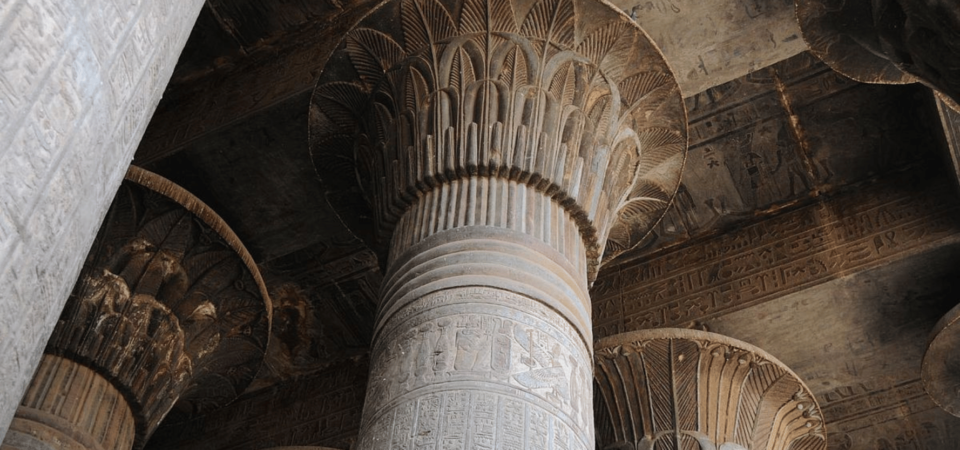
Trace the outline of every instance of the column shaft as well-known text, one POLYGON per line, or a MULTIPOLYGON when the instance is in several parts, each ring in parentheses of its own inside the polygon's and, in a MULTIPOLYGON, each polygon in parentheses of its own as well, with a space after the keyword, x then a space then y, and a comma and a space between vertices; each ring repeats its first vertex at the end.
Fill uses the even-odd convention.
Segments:
POLYGON ((364 415, 361 448, 540 448, 587 449, 593 446, 592 430, 588 302, 582 245, 576 225, 558 204, 539 192, 505 180, 471 177, 429 193, 400 220, 393 242, 393 255, 384 286, 364 415), (475 192, 475 196, 459 195, 458 191, 475 192))
POLYGON ((48 354, 43 356, 39 367, 18 408, 5 440, 0 448, 4 450, 124 450, 132 448, 136 430, 134 417, 123 395, 106 379, 91 369, 65 358, 48 354))

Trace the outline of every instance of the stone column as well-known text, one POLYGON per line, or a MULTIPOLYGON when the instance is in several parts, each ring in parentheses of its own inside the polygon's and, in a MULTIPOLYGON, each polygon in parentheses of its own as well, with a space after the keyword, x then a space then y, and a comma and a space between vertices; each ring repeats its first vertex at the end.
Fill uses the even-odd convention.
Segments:
POLYGON ((0 0, 0 231, 0 440, 4 436, 15 409, 41 359, 46 342, 75 283, 86 254, 164 89, 204 2, 200 0, 135 1, 98 0, 0 0))
POLYGON ((960 339, 960 304, 945 314, 937 323, 931 333, 927 349, 924 354, 921 367, 921 377, 925 390, 935 403, 945 411, 952 415, 960 417, 960 356, 957 351, 960 339))
POLYGON ((811 52, 836 71, 855 80, 866 83, 899 84, 921 82, 931 87, 941 99, 957 110, 957 103, 960 99, 960 42, 955 38, 960 32, 960 13, 955 2, 942 0, 795 0, 797 16, 804 40, 808 43, 811 52))
POLYGON ((383 6, 347 35, 315 89, 311 113, 311 149, 318 171, 324 179, 356 173, 364 199, 372 205, 371 242, 389 248, 371 359, 371 375, 363 413, 359 448, 491 448, 593 448, 589 285, 601 260, 638 244, 660 217, 677 189, 686 144, 685 113, 675 80, 656 47, 631 20, 607 5, 590 0, 398 0, 383 6))
POLYGON ((601 448, 623 450, 657 449, 726 450, 826 450, 826 434, 820 409, 812 394, 799 377, 783 364, 762 350, 749 344, 717 334, 687 329, 656 329, 624 333, 597 341, 595 375, 602 398, 601 448))
POLYGON ((271 310, 269 298, 253 260, 227 225, 198 199, 163 178, 132 166, 110 209, 48 345, 41 364, 18 408, 2 449, 69 449, 124 450, 141 447, 164 417, 202 413, 231 401, 250 383, 259 368, 267 343, 271 310))

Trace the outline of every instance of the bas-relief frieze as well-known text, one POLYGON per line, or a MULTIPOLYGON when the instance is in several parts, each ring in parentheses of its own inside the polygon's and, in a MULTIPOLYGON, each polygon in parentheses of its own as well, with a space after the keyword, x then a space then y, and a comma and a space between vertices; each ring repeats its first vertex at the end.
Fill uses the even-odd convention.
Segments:
MULTIPOLYGON (((375 427, 394 428, 393 439, 411 439, 422 433, 403 421, 413 416, 412 410, 434 418, 441 403, 453 402, 466 415, 466 403, 472 404, 476 415, 488 410, 492 420, 507 424, 514 422, 512 415, 528 421, 530 434, 511 437, 509 428, 494 427, 499 435, 486 436, 480 428, 466 430, 442 444, 448 448, 484 448, 483 442, 507 446, 514 437, 523 448, 541 448, 534 444, 538 430, 555 437, 571 433, 577 436, 577 442, 562 440, 575 448, 588 448, 592 417, 588 403, 590 389, 589 354, 578 333, 560 316, 537 302, 515 294, 495 289, 471 287, 437 292, 418 300, 396 315, 377 340, 367 394, 365 422, 372 421, 375 427), (479 388, 466 399, 455 392, 479 388), (534 425, 541 419, 545 429, 534 425), (370 416, 379 410, 379 417, 370 416)), ((372 439, 391 435, 374 432, 368 435, 372 439)))
POLYGON ((690 145, 682 182, 675 201, 664 218, 640 247, 620 258, 635 258, 759 216, 769 216, 788 205, 805 202, 825 193, 835 192, 839 187, 895 171, 931 159, 935 153, 926 149, 936 148, 933 112, 922 108, 922 88, 860 85, 838 74, 805 53, 691 97, 686 102, 690 116, 690 145), (917 132, 925 127, 929 132, 917 132))
POLYGON ((395 409, 377 419, 366 439, 361 441, 359 448, 376 449, 440 448, 445 450, 464 449, 490 450, 503 448, 516 449, 569 449, 586 450, 590 448, 576 429, 572 429, 567 422, 530 402, 519 399, 511 395, 502 395, 486 390, 457 389, 432 394, 402 403, 395 409))
POLYGON ((640 24, 660 47, 676 72, 681 89, 685 96, 691 96, 706 89, 745 75, 759 67, 764 67, 806 50, 793 11, 792 0, 716 0, 709 2, 691 0, 614 0, 614 4, 622 9, 640 24))
POLYGON ((666 252, 641 263, 617 268, 600 277, 593 290, 595 336, 600 337, 624 331, 691 323, 775 298, 843 275, 887 262, 927 247, 955 235, 959 208, 955 202, 943 202, 953 195, 950 184, 943 182, 924 183, 906 175, 887 184, 866 188, 862 191, 798 209, 693 246, 666 252))
POLYGON ((960 439, 958 431, 960 420, 940 410, 923 389, 922 381, 914 379, 881 388, 862 383, 836 389, 820 396, 823 414, 828 428, 828 445, 831 450, 953 450, 960 439))

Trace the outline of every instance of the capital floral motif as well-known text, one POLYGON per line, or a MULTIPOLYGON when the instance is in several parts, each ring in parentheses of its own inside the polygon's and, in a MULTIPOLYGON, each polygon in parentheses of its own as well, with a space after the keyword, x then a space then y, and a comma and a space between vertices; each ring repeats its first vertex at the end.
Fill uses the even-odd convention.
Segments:
POLYGON ((420 195, 454 179, 473 177, 500 177, 523 183, 551 196, 572 214, 588 247, 588 259, 599 261, 605 241, 607 257, 635 246, 658 221, 677 190, 686 150, 686 115, 675 79, 652 41, 625 16, 605 5, 588 0, 509 0, 445 2, 438 0, 402 0, 387 5, 347 35, 339 53, 330 62, 314 93, 311 114, 311 150, 320 175, 355 170, 367 201, 372 202, 378 235, 386 240, 399 218, 420 195))

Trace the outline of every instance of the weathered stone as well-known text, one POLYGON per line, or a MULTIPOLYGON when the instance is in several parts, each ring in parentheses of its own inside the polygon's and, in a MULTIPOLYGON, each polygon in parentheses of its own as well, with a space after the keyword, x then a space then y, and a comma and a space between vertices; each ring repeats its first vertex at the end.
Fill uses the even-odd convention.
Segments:
POLYGON ((958 330, 957 323, 960 318, 960 306, 952 309, 938 321, 931 334, 929 345, 923 357, 921 374, 924 387, 934 402, 950 414, 960 417, 960 358, 957 351, 960 334, 958 330))
POLYGON ((23 398, 8 433, 0 447, 4 450, 128 450, 133 447, 136 428, 134 415, 122 393, 112 383, 92 369, 66 358, 45 354, 34 378, 23 398))
POLYGON ((673 76, 656 47, 635 24, 605 4, 579 0, 499 1, 400 0, 385 5, 350 33, 330 61, 314 93, 311 112, 311 149, 319 174, 329 183, 357 172, 362 198, 338 206, 348 209, 365 200, 372 204, 371 244, 389 250, 371 357, 371 372, 359 442, 360 448, 403 447, 482 448, 592 448, 593 440, 589 371, 591 335, 587 286, 602 260, 635 246, 662 215, 676 191, 686 148, 685 109, 673 76))
POLYGON ((795 55, 806 50, 795 16, 793 0, 715 0, 709 1, 687 0, 615 0, 611 2, 624 10, 647 32, 662 51, 676 73, 683 97, 689 97, 795 55))
MULTIPOLYGON (((132 166, 111 208, 45 351, 66 362, 52 372, 75 371, 78 363, 97 373, 96 380, 109 380, 112 390, 124 393, 111 402, 84 405, 81 412, 91 419, 131 410, 136 421, 136 447, 141 447, 163 418, 177 405, 174 415, 202 413, 222 405, 239 395, 255 376, 267 345, 271 310, 269 296, 252 259, 227 225, 203 203, 170 181, 132 166)), ((57 397, 85 398, 88 387, 82 380, 63 387, 64 392, 48 389, 49 377, 43 371, 20 406, 14 429, 26 435, 34 403, 45 405, 58 404, 57 397)), ((110 424, 95 433, 120 433, 133 422, 110 424)), ((131 439, 119 439, 108 448, 130 449, 131 439)))
POLYGON ((660 329, 625 333, 597 341, 595 374, 603 400, 610 433, 601 445, 607 449, 696 448, 704 449, 799 450, 826 450, 826 435, 820 408, 810 391, 799 377, 779 361, 760 349, 744 342, 713 333, 683 329, 660 329))
POLYGON ((42 356, 43 347, 76 280, 85 255, 149 119, 158 102, 203 2, 199 0, 149 2, 12 0, 0 3, 0 172, 0 381, 0 437, 4 434, 32 374, 42 356))
POLYGON ((837 2, 833 0, 797 0, 797 14, 804 39, 809 44, 811 51, 840 73, 862 82, 892 84, 922 82, 930 86, 956 109, 956 103, 960 98, 960 45, 955 41, 960 28, 960 14, 955 3, 944 0, 854 0, 837 2))

